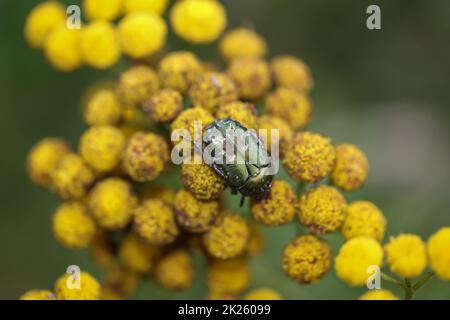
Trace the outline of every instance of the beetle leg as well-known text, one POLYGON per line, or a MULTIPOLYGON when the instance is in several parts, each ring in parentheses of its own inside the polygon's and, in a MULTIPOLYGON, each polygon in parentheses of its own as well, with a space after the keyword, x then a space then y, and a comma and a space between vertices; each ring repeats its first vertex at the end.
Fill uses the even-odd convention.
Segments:
POLYGON ((245 199, 245 197, 243 194, 241 197, 240 203, 240 207, 242 207, 244 203, 245 199))

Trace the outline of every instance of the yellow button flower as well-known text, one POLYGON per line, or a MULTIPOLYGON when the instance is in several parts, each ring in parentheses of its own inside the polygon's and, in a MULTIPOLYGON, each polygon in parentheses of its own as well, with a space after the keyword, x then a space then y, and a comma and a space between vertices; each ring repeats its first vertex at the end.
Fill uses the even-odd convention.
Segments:
POLYGON ((189 92, 190 97, 194 106, 203 108, 213 113, 221 106, 237 100, 238 96, 238 89, 234 81, 230 77, 222 73, 210 72, 204 74, 198 78, 192 85, 189 92))
POLYGON ((107 89, 102 89, 95 92, 88 100, 84 112, 84 119, 88 125, 114 125, 118 123, 121 118, 122 114, 122 107, 117 96, 113 90, 107 89))
POLYGON ((74 29, 69 29, 64 25, 60 25, 51 32, 46 39, 44 45, 44 52, 50 64, 56 69, 60 71, 67 72, 72 71, 78 68, 82 65, 82 57, 80 45, 80 30, 74 29))
POLYGON ((123 72, 120 77, 117 88, 117 95, 124 105, 141 107, 144 102, 151 98, 154 93, 159 89, 159 81, 157 76, 151 68, 143 65, 139 65, 130 68, 123 72))
POLYGON ((88 190, 95 180, 95 176, 92 170, 83 159, 82 157, 74 153, 69 153, 62 156, 52 175, 52 187, 59 196, 64 199, 79 199, 84 197, 88 190))
POLYGON ((283 300, 282 296, 276 291, 274 289, 268 288, 258 288, 248 292, 245 296, 244 294, 243 300, 283 300))
POLYGON ((171 243, 175 240, 179 233, 175 220, 174 213, 171 207, 163 201, 159 199, 150 199, 145 201, 133 211, 134 219, 134 229, 138 235, 151 244, 156 245, 167 245, 171 243))
POLYGON ((443 280, 448 281, 450 280, 450 227, 444 227, 435 233, 428 239, 427 246, 427 251, 431 269, 443 280))
POLYGON ((272 183, 272 187, 268 198, 261 201, 252 201, 251 210, 254 218, 258 221, 264 224, 273 226, 285 224, 291 222, 297 211, 297 205, 298 201, 296 193, 286 181, 280 180, 274 180, 272 183))
POLYGON ((124 228, 129 222, 132 216, 132 211, 135 207, 137 203, 137 199, 133 192, 132 187, 127 181, 114 177, 110 177, 96 184, 89 194, 88 199, 88 203, 91 211, 98 224, 102 227, 108 229, 115 230, 124 228))
POLYGON ((271 115, 262 115, 258 120, 258 128, 267 130, 265 135, 260 134, 259 136, 263 141, 267 141, 267 150, 272 151, 272 130, 278 130, 278 142, 273 146, 274 150, 279 149, 279 154, 283 157, 286 152, 288 148, 289 143, 291 142, 294 135, 294 130, 290 126, 288 122, 280 117, 275 116, 271 115))
POLYGON ((61 158, 70 152, 70 149, 67 142, 62 139, 49 137, 41 140, 33 146, 28 155, 26 163, 28 173, 32 181, 37 184, 46 187, 50 187, 52 181, 51 176, 61 158))
POLYGON ((121 51, 117 33, 112 24, 104 21, 95 21, 87 25, 83 26, 81 30, 80 43, 81 52, 83 60, 89 66, 99 69, 106 69, 117 63, 121 55, 121 51))
POLYGON ((349 240, 341 247, 338 255, 335 259, 335 267, 337 276, 348 284, 354 286, 361 285, 365 285, 370 275, 367 271, 369 266, 381 266, 383 261, 383 250, 380 244, 375 239, 366 237, 357 237, 349 240))
POLYGON ((245 251, 249 241, 250 233, 249 226, 245 219, 239 215, 225 212, 218 217, 215 223, 204 236, 204 244, 209 254, 215 258, 226 259, 237 257, 245 251))
POLYGON ((208 43, 212 42, 220 36, 226 27, 227 21, 226 11, 218 1, 188 0, 183 1, 177 1, 170 11, 170 20, 172 27, 177 35, 189 42, 197 44, 208 43))
POLYGON ((361 150, 352 144, 340 144, 335 147, 336 155, 336 163, 331 175, 333 183, 338 187, 349 192, 359 189, 367 179, 369 167, 367 158, 361 150))
POLYGON ((246 259, 240 258, 230 259, 225 260, 215 259, 209 262, 207 267, 206 276, 208 289, 213 293, 227 293, 236 294, 246 289, 249 284, 250 278, 250 267, 246 259))
POLYGON ((120 244, 118 251, 118 257, 123 266, 133 271, 144 274, 149 274, 155 269, 156 262, 160 255, 160 251, 159 247, 151 245, 145 241, 133 232, 127 234, 120 244))
POLYGON ((55 294, 48 290, 29 290, 20 297, 20 300, 56 300, 56 298, 55 294))
POLYGON ((265 95, 272 85, 270 71, 267 62, 259 58, 245 57, 238 57, 231 60, 227 73, 235 82, 239 90, 239 97, 243 99, 256 100, 265 95))
POLYGON ((220 53, 225 60, 230 60, 237 57, 242 57, 261 58, 265 56, 267 51, 267 46, 266 42, 259 34, 254 31, 250 29, 244 28, 239 28, 228 31, 221 40, 219 45, 219 49, 220 53))
POLYGON ((303 93, 308 93, 312 89, 313 85, 313 81, 309 67, 301 60, 292 56, 284 55, 275 57, 271 62, 271 68, 276 84, 281 87, 290 88, 303 93))
MULTIPOLYGON (((181 112, 177 118, 172 122, 171 126, 172 134, 179 130, 187 130, 190 136, 190 139, 196 139, 197 137, 195 136, 196 124, 198 124, 198 131, 204 132, 203 129, 215 120, 211 113, 202 108, 196 107, 187 109, 181 112)), ((183 142, 181 136, 180 139, 173 141, 174 145, 178 143, 183 142)), ((201 139, 201 132, 200 135, 199 139, 201 139)))
POLYGON ((319 280, 329 271, 331 263, 331 249, 328 243, 312 235, 305 235, 297 238, 289 243, 284 250, 282 264, 283 269, 289 277, 300 283, 313 283, 319 280))
POLYGON ((382 289, 378 289, 376 290, 371 290, 366 292, 366 293, 359 297, 359 300, 398 300, 400 299, 391 292, 387 290, 382 289))
POLYGON ((115 19, 121 14, 122 10, 122 0, 83 0, 83 11, 86 16, 88 20, 105 20, 110 21, 115 19))
POLYGON ((283 163, 289 175, 293 178, 300 182, 304 182, 311 183, 318 182, 330 174, 334 166, 335 160, 335 150, 329 139, 318 134, 310 132, 299 132, 294 137, 289 145, 284 158, 283 163))
POLYGON ((144 103, 144 110, 149 113, 150 117, 155 121, 161 123, 169 123, 174 120, 183 109, 183 98, 181 94, 177 91, 172 89, 164 89, 157 92, 151 99, 144 103))
POLYGON ((100 172, 106 172, 115 169, 119 164, 125 144, 125 137, 119 129, 109 125, 99 125, 88 128, 81 137, 80 142, 80 153, 85 161, 94 169, 100 172))
POLYGON ((216 117, 219 119, 229 118, 234 120, 238 122, 245 127, 249 129, 257 129, 257 118, 256 113, 257 115, 256 107, 251 103, 243 102, 235 101, 237 102, 232 102, 224 105, 220 107, 216 113, 216 117))
POLYGON ((195 271, 192 259, 187 251, 180 249, 163 256, 157 264, 155 272, 155 278, 156 282, 165 288, 171 290, 178 290, 190 288, 193 283, 195 275, 195 271))
POLYGON ((123 2, 124 10, 126 13, 130 13, 140 11, 157 14, 160 15, 165 11, 167 4, 168 0, 122 0, 123 2))
POLYGON ((161 136, 148 132, 137 132, 130 137, 126 145, 123 155, 123 168, 128 175, 135 181, 141 182, 153 180, 160 175, 164 168, 166 163, 169 159, 169 155, 168 146, 165 140, 161 136))
POLYGON ((193 196, 200 200, 213 200, 218 198, 222 193, 225 187, 225 183, 215 172, 215 171, 204 162, 197 164, 183 164, 181 171, 181 177, 183 186, 190 191, 193 196))
POLYGON ((191 85, 202 72, 202 66, 199 60, 193 53, 186 51, 178 51, 169 53, 160 61, 158 73, 159 78, 163 87, 177 90, 183 94, 188 91, 191 85))
POLYGON ((140 192, 139 196, 140 196, 141 201, 144 201, 148 199, 159 199, 163 201, 172 206, 174 204, 175 194, 174 190, 168 186, 155 184, 151 184, 143 187, 140 192))
POLYGON ((175 213, 178 224, 183 228, 190 232, 197 233, 205 232, 211 228, 216 220, 216 219, 219 214, 219 205, 217 201, 198 201, 190 192, 181 189, 176 195, 174 202, 175 213))
POLYGON ((334 188, 326 185, 322 185, 318 187, 310 190, 301 196, 299 203, 299 218, 302 224, 308 227, 312 232, 317 234, 334 232, 340 229, 345 220, 347 212, 346 213, 347 206, 345 198, 334 188))
POLYGON ((396 237, 391 237, 389 243, 384 246, 387 264, 392 272, 397 274, 402 277, 407 278, 413 278, 419 276, 423 271, 427 265, 426 248, 424 243, 419 236, 411 234, 401 234, 396 237))
POLYGON ((78 275, 79 279, 79 288, 76 287, 77 279, 75 279, 75 275, 69 274, 65 274, 60 277, 55 283, 55 288, 56 296, 58 300, 98 300, 100 297, 101 287, 97 280, 87 272, 83 271, 78 275), (68 284, 74 285, 69 287, 68 284))
POLYGON ((280 117, 287 121, 293 129, 304 129, 309 123, 312 116, 312 105, 308 97, 291 89, 285 88, 278 88, 267 96, 266 101, 266 111, 268 114, 280 117))
POLYGON ((135 12, 129 14, 122 19, 119 24, 118 29, 123 52, 131 57, 136 59, 148 57, 163 48, 166 42, 167 28, 165 21, 157 15, 144 12, 135 12))
POLYGON ((371 237, 379 241, 383 239, 386 227, 386 220, 379 208, 372 203, 367 201, 353 201, 347 208, 347 215, 341 230, 342 234, 346 240, 356 237, 363 236, 371 237))
POLYGON ((66 18, 65 7, 57 1, 46 1, 41 3, 31 10, 26 20, 25 27, 25 37, 29 45, 36 48, 41 48, 49 34, 57 27, 65 24, 66 18))
POLYGON ((92 240, 96 231, 96 227, 95 222, 89 213, 85 205, 79 202, 66 202, 58 207, 53 217, 53 231, 56 238, 61 244, 70 248, 77 249, 87 247, 92 240))

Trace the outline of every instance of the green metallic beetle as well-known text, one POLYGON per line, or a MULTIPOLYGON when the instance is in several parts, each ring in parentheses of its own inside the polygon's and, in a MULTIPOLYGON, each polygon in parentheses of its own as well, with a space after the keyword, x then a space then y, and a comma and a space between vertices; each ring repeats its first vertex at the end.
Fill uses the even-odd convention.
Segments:
POLYGON ((203 149, 203 158, 226 183, 231 188, 233 195, 239 192, 242 196, 241 203, 242 206, 245 197, 250 197, 258 201, 267 198, 271 189, 273 177, 271 170, 271 157, 261 141, 253 130, 249 130, 236 121, 231 119, 217 119, 206 127, 203 137, 204 148, 203 149))

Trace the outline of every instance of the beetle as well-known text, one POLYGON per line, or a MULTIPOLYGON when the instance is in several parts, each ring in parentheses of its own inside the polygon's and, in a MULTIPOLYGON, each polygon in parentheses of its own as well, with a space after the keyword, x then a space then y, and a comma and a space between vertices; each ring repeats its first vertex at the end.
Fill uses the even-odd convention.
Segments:
POLYGON ((242 195, 241 202, 242 207, 245 197, 249 197, 258 201, 265 199, 269 196, 272 184, 273 176, 271 172, 271 157, 261 141, 253 130, 249 130, 237 121, 227 118, 222 119, 217 119, 206 127, 203 136, 203 143, 205 146, 203 150, 203 156, 206 162, 225 182, 228 187, 230 187, 233 194, 239 193, 242 195))

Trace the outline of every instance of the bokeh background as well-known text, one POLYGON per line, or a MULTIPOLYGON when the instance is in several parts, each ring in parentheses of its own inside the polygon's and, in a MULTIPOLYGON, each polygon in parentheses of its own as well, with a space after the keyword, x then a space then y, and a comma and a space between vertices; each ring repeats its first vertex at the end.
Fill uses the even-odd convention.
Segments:
MULTIPOLYGON (((335 142, 353 142, 365 150, 370 160, 371 171, 367 186, 347 199, 370 199, 382 209, 388 220, 387 237, 403 232, 417 233, 425 239, 440 227, 450 225, 450 201, 448 184, 450 176, 449 120, 450 82, 450 1, 435 0, 419 1, 385 1, 247 0, 225 0, 230 26, 251 25, 268 39, 271 54, 290 53, 299 56, 310 65, 315 79, 315 88, 312 94, 315 107, 312 129, 333 137, 335 142), (379 4, 382 11, 382 30, 370 31, 366 29, 366 9, 369 4, 379 4)), ((22 35, 25 16, 38 1, 0 0, 0 131, 1 152, 0 169, 0 299, 15 299, 26 290, 33 288, 51 288, 55 279, 71 264, 76 264, 101 278, 102 273, 90 260, 87 251, 68 251, 53 240, 50 218, 59 200, 45 190, 31 184, 26 175, 24 163, 27 152, 34 142, 45 136, 59 136, 69 139, 75 148, 83 127, 80 109, 80 98, 86 88, 97 80, 116 75, 117 69, 106 73, 85 68, 70 74, 58 73, 49 67, 41 53, 28 48, 22 35)), ((286 278, 281 269, 281 252, 285 244, 295 236, 295 228, 291 225, 278 228, 262 228, 266 238, 266 251, 253 260, 251 288, 261 286, 273 287, 288 299, 355 299, 365 288, 351 288, 337 279, 332 270, 320 283, 313 285, 299 285, 286 278)), ((191 290, 172 293, 157 287, 149 281, 144 282, 133 297, 145 299, 188 298, 203 298, 206 293, 204 279, 200 274, 191 290)), ((450 284, 434 279, 415 295, 423 299, 450 299, 450 284)), ((335 254, 342 242, 338 235, 326 237, 332 242, 335 254)), ((215 47, 208 46, 197 51, 204 56, 215 52, 215 47)), ((169 41, 169 49, 180 47, 180 41, 169 41)), ((383 285, 401 296, 402 291, 387 284, 383 285)), ((204 267, 198 260, 199 275, 204 267)), ((232 207, 237 208, 235 199, 231 199, 232 207)))

